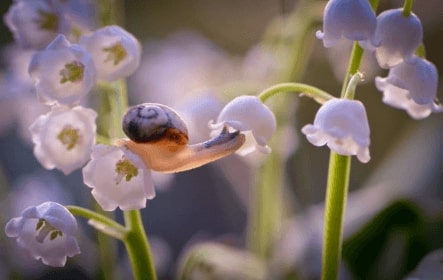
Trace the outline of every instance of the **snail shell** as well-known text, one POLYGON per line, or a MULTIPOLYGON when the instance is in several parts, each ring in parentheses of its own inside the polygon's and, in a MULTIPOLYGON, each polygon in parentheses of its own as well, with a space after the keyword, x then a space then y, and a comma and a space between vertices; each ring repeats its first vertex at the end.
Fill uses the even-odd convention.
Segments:
POLYGON ((186 145, 188 142, 188 133, 186 125, 180 117, 177 112, 165 105, 154 103, 144 103, 131 107, 126 113, 123 118, 123 122, 122 126, 125 133, 131 140, 137 143, 155 142, 165 138, 168 138, 171 142, 175 142, 179 145, 186 145))
POLYGON ((164 173, 178 172, 192 169, 216 160, 233 153, 242 146, 245 140, 245 136, 238 131, 230 132, 226 126, 219 135, 207 141, 201 143, 190 145, 188 143, 188 132, 185 124, 176 111, 164 105, 155 103, 144 103, 130 108, 124 116, 122 124, 123 130, 130 140, 120 140, 119 144, 125 146, 134 153, 141 157, 147 168, 164 173))

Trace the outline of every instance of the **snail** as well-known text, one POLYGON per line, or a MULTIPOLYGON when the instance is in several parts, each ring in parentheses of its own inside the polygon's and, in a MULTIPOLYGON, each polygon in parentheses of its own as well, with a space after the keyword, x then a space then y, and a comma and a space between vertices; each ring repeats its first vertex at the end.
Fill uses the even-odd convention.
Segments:
POLYGON ((188 132, 185 124, 177 112, 167 106, 156 103, 144 103, 132 107, 128 109, 123 118, 122 127, 124 132, 129 139, 120 140, 119 144, 125 146, 132 152, 138 155, 149 169, 165 173, 179 172, 196 168, 231 154, 241 147, 245 141, 245 135, 238 131, 230 132, 227 126, 224 127, 218 136, 204 142, 195 144, 188 144, 188 132))

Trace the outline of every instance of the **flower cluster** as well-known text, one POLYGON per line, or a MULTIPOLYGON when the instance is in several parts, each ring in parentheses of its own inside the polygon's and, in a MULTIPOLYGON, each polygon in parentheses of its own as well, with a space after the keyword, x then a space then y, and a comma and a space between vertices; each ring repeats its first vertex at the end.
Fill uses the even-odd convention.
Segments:
MULTIPOLYGON (((36 101, 48 107, 49 111, 37 117, 30 127, 35 156, 45 169, 58 169, 67 175, 83 166, 92 158, 85 171, 85 182, 89 185, 95 183, 91 173, 105 177, 101 172, 102 166, 96 164, 97 154, 110 153, 109 151, 103 152, 102 146, 96 146, 96 124, 97 112, 84 106, 87 102, 87 97, 101 81, 113 82, 131 75, 139 65, 141 53, 141 45, 135 37, 119 26, 106 26, 95 30, 89 26, 85 28, 85 24, 76 20, 82 20, 72 14, 82 3, 73 3, 76 1, 18 0, 13 3, 5 17, 5 22, 12 32, 18 47, 30 54, 28 72, 37 95, 36 101)), ((48 202, 41 205, 24 210, 22 218, 11 219, 6 228, 7 236, 16 237, 19 245, 28 249, 34 258, 41 258, 43 263, 54 266, 64 266, 67 257, 80 253, 77 244, 73 236, 77 225, 73 217, 66 208, 56 203, 48 202)), ((114 171, 121 177, 111 178, 121 191, 128 187, 126 182, 130 180, 146 187, 145 195, 138 198, 138 203, 132 199, 120 194, 121 209, 131 208, 128 204, 143 207, 146 199, 154 197, 153 186, 130 178, 150 176, 136 176, 144 172, 131 169, 132 163, 136 158, 119 154, 117 150, 118 161, 108 163, 115 164, 114 171)), ((93 195, 102 203, 105 210, 111 210, 112 206, 100 197, 100 192, 93 191, 93 195)), ((113 159, 111 152, 109 159, 113 159)))
POLYGON ((413 12, 405 12, 403 8, 386 10, 376 16, 367 0, 352 1, 344 0, 329 0, 325 8, 323 32, 317 31, 317 37, 322 39, 325 47, 334 47, 342 37, 359 42, 362 47, 369 51, 374 52, 378 63, 381 68, 389 69, 389 73, 387 78, 376 77, 376 86, 384 95, 383 100, 386 104, 403 109, 414 119, 420 119, 428 117, 433 112, 443 112, 443 108, 436 97, 438 81, 437 71, 434 65, 418 54, 418 48, 422 45, 423 33, 420 19, 413 12))
MULTIPOLYGON (((418 17, 413 13, 404 9, 393 9, 385 11, 376 16, 369 2, 365 0, 350 1, 346 0, 329 0, 324 11, 323 32, 318 31, 317 36, 327 48, 337 45, 342 37, 356 42, 367 51, 375 52, 375 56, 380 67, 390 69, 387 78, 375 77, 375 83, 377 88, 384 93, 383 102, 394 107, 404 109, 413 119, 420 119, 428 117, 432 112, 443 112, 443 107, 437 99, 438 74, 435 66, 424 58, 418 55, 423 36, 421 23, 418 17)), ((325 102, 317 113, 313 125, 305 125, 301 131, 307 136, 308 141, 317 146, 328 145, 330 149, 341 155, 356 155, 359 160, 364 163, 369 162, 369 127, 365 109, 361 102, 343 99, 335 99, 325 102)), ((347 86, 354 87, 352 80, 347 86)))
POLYGON ((38 118, 31 126, 32 138, 35 145, 34 152, 38 160, 48 169, 57 168, 67 174, 85 164, 95 142, 95 123, 96 113, 79 105, 85 95, 89 94, 99 79, 114 81, 128 76, 136 69, 139 63, 141 50, 140 45, 133 36, 120 27, 116 26, 108 26, 81 36, 78 43, 71 43, 64 35, 60 34, 44 49, 36 51, 32 58, 29 67, 30 76, 34 79, 37 94, 41 102, 52 107, 51 111, 45 115, 38 118), (47 153, 51 148, 54 152, 47 153))

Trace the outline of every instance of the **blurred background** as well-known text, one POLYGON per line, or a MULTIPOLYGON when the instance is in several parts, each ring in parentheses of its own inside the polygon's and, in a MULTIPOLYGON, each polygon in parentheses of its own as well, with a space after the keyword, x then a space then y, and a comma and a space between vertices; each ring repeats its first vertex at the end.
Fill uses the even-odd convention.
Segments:
MULTIPOLYGON (((275 83, 294 81, 314 85, 338 97, 351 45, 325 49, 320 40, 315 39, 315 31, 321 28, 322 11, 326 1, 308 1, 284 0, 276 1, 230 0, 148 1, 135 0, 115 2, 119 22, 143 44, 143 59, 138 71, 128 79, 130 105, 145 102, 160 102, 175 107, 188 123, 191 141, 201 141, 209 137, 208 121, 216 118, 224 103, 241 94, 256 94, 275 83)), ((245 248, 253 194, 263 166, 275 166, 278 180, 274 181, 280 207, 271 249, 266 256, 274 279, 317 279, 320 271, 321 232, 329 149, 311 146, 300 132, 300 127, 312 122, 319 105, 308 98, 289 94, 280 101, 271 101, 269 105, 276 112, 280 128, 272 144, 277 159, 258 156, 243 158, 235 155, 197 169, 173 175, 154 174, 157 195, 142 211, 160 279, 175 279, 180 256, 195 244, 205 241, 217 242, 240 249, 245 248)), ((365 104, 371 129, 371 161, 365 165, 353 159, 349 201, 345 221, 345 240, 342 279, 403 279, 416 268, 423 256, 443 246, 443 114, 435 114, 421 121, 412 120, 405 112, 384 105, 373 81, 375 76, 386 76, 387 72, 378 68, 372 57, 367 56, 362 69, 366 75, 365 83, 358 87, 356 97, 365 104)), ((10 78, 22 71, 11 33, 3 23, 0 27, 1 60, 0 111, 0 188, 1 226, 29 205, 49 200, 89 207, 91 203, 90 190, 82 184, 81 169, 67 176, 56 170, 44 170, 34 157, 27 127, 42 112, 29 95, 16 93, 26 87, 11 90, 10 78)), ((30 259, 19 251, 14 241, 0 234, 0 279, 97 279, 101 276, 95 232, 80 218, 80 244, 83 253, 73 258, 64 269, 52 269, 30 259)), ((415 1, 413 10, 422 21, 427 58, 443 73, 443 2, 439 0, 415 1)), ((122 244, 115 243, 117 263, 105 268, 115 270, 116 275, 127 276, 130 268, 122 244)), ((78 14, 86 18, 94 17, 97 11, 94 1, 79 0, 78 14)), ((378 11, 402 6, 402 1, 381 1, 378 11)), ((0 12, 4 16, 12 1, 0 1, 0 12)), ((443 98, 443 83, 440 82, 438 97, 443 98)), ((115 211, 116 218, 121 219, 121 212, 115 211)))

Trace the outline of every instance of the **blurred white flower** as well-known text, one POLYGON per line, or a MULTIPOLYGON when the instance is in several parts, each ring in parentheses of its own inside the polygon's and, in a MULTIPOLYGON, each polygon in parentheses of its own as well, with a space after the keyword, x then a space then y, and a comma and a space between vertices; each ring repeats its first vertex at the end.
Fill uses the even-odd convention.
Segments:
POLYGON ((15 0, 4 17, 4 21, 13 34, 15 41, 23 47, 28 48, 40 49, 45 47, 59 34, 67 34, 70 30, 70 22, 64 15, 62 5, 61 5, 55 1, 47 0, 15 0))
POLYGON ((73 215, 63 206, 54 202, 46 202, 38 206, 26 208, 22 213, 21 217, 12 218, 6 225, 5 230, 7 236, 15 238, 19 246, 28 251, 33 258, 37 259, 41 259, 44 264, 51 266, 61 267, 65 265, 68 256, 71 257, 80 253, 80 249, 74 236, 77 230, 77 223, 73 215))
POLYGON ((270 153, 271 149, 267 144, 276 130, 276 120, 272 111, 255 96, 248 96, 244 95, 235 98, 226 105, 220 113, 215 123, 211 121, 210 126, 214 133, 219 133, 225 125, 246 135, 246 142, 236 153, 242 155, 246 155, 256 150, 265 153, 270 153))
POLYGON ((335 46, 339 41, 343 37, 350 40, 359 41, 366 41, 371 40, 376 28, 376 18, 375 14, 367 0, 329 0, 325 7, 323 21, 323 32, 317 31, 316 35, 318 39, 322 39, 325 47, 327 48, 335 46))
POLYGON ((150 170, 147 169, 141 159, 124 147, 99 145, 95 145, 93 149, 91 159, 83 169, 83 177, 84 183, 92 189, 92 194, 102 208, 106 211, 113 211, 118 207, 123 210, 127 210, 140 209, 146 207, 146 199, 151 199, 155 197, 155 192, 151 177, 150 170))
POLYGON ((95 120, 98 114, 93 110, 79 106, 72 108, 65 107, 55 107, 48 113, 37 118, 30 128, 32 136, 32 140, 34 144, 34 154, 39 162, 47 169, 57 168, 65 174, 68 174, 84 165, 90 157, 91 149, 95 142, 96 128, 95 120))
POLYGON ((403 8, 398 9, 393 9, 382 12, 377 18, 377 26, 374 37, 374 44, 376 48, 376 58, 381 68, 390 68, 400 63, 405 60, 409 60, 422 42, 423 32, 420 20, 416 15, 412 13, 408 16, 403 16, 403 8))
POLYGON ((129 76, 136 70, 140 63, 141 53, 141 46, 137 39, 131 34, 119 26, 114 25, 110 26, 107 26, 97 30, 92 33, 83 35, 80 39, 79 44, 89 51, 95 64, 98 78, 108 81, 112 81, 129 76))
POLYGON ((386 78, 376 77, 375 81, 377 89, 383 92, 383 102, 396 108, 404 109, 413 119, 422 119, 427 117, 433 112, 443 112, 443 106, 437 100, 438 74, 437 69, 434 64, 424 59, 414 56, 408 60, 410 61, 405 61, 391 68, 386 78))
POLYGON ((80 99, 90 91, 95 84, 96 80, 96 70, 92 59, 89 53, 82 47, 78 45, 70 43, 64 35, 59 35, 50 44, 46 49, 35 53, 29 65, 29 73, 34 80, 38 96, 41 102, 51 105, 57 104, 70 105, 79 103, 80 99))
POLYGON ((306 136, 309 142, 316 146, 322 146, 326 144, 331 150, 339 154, 348 156, 355 155, 361 162, 366 163, 370 160, 369 150, 370 138, 369 139, 370 132, 365 107, 360 101, 344 99, 331 99, 324 103, 318 111, 315 117, 313 126, 310 124, 303 126, 302 131, 306 136))

